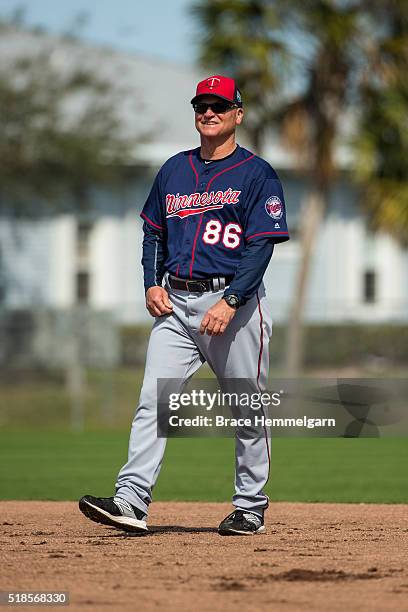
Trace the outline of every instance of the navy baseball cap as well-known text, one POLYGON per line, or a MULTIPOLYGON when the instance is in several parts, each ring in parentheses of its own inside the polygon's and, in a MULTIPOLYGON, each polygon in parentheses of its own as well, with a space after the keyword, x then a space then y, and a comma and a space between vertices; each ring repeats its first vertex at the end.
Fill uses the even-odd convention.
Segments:
POLYGON ((198 83, 196 90, 196 95, 191 99, 191 104, 195 103, 199 100, 200 96, 207 95, 212 95, 229 102, 239 107, 242 107, 242 97, 234 79, 219 75, 213 75, 198 83))

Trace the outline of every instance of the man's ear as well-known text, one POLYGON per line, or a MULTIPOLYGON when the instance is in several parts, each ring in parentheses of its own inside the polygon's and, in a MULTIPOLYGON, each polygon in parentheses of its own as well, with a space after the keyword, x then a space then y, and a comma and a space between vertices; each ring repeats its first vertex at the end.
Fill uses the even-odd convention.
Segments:
POLYGON ((244 112, 242 108, 238 108, 236 114, 236 125, 240 125, 242 123, 244 115, 244 112))

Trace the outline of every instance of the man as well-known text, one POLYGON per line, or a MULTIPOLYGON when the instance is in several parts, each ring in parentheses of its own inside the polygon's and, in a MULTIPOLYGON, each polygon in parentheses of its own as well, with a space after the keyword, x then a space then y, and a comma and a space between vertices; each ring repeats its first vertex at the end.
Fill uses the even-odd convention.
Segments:
MULTIPOLYGON (((289 239, 281 184, 275 172, 268 163, 237 144, 234 135, 244 116, 241 95, 233 79, 217 74, 199 83, 192 103, 195 114, 195 125, 200 135, 200 148, 180 153, 169 159, 160 169, 141 214, 144 221, 143 262, 147 309, 155 319, 147 353, 145 374, 138 408, 131 429, 128 460, 117 476, 115 496, 110 498, 83 497, 79 504, 81 511, 91 520, 133 531, 146 532, 146 518, 165 449, 166 439, 157 436, 157 379, 173 379, 180 390, 206 360, 219 380, 249 379, 255 391, 265 388, 269 363, 268 343, 272 332, 272 319, 262 280, 276 244, 289 239)), ((220 523, 220 535, 250 535, 264 531, 264 512, 268 505, 268 498, 263 490, 268 478, 270 466, 270 439, 266 428, 255 438, 247 438, 245 428, 236 429, 236 462, 234 511, 220 523)))

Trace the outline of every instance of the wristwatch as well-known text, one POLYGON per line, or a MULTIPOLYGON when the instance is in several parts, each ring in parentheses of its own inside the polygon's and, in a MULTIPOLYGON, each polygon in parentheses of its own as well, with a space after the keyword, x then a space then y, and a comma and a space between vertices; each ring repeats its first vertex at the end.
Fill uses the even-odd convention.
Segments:
POLYGON ((238 309, 240 305, 240 300, 238 296, 233 294, 229 294, 231 295, 223 296, 223 298, 229 306, 235 309, 238 309))

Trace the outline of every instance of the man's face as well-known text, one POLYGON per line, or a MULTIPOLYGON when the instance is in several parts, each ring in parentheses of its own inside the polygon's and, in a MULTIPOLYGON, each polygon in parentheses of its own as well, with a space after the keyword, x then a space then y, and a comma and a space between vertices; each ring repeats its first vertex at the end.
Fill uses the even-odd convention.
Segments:
MULTIPOLYGON (((235 108, 229 109, 224 113, 215 113, 209 106, 204 114, 195 113, 195 127, 202 136, 216 138, 222 136, 230 136, 235 130, 237 125, 241 124, 243 117, 243 112, 242 108, 235 108)), ((222 101, 221 99, 210 95, 204 95, 199 98, 199 102, 208 103, 218 102, 222 101)))

